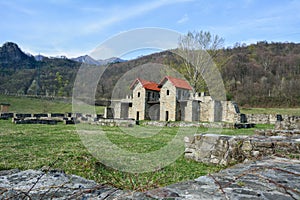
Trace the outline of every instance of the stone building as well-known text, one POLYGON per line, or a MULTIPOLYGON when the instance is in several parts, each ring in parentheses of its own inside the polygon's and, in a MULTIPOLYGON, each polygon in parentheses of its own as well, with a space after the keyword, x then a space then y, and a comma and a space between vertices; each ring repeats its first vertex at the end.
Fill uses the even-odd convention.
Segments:
POLYGON ((111 104, 113 112, 113 117, 124 119, 131 118, 137 120, 148 120, 171 121, 186 121, 190 122, 195 121, 218 122, 220 121, 229 122, 238 122, 239 112, 238 106, 233 101, 218 101, 214 100, 209 96, 205 96, 204 93, 194 95, 193 89, 187 81, 182 79, 169 76, 165 76, 159 83, 145 80, 138 78, 134 80, 130 87, 132 94, 121 100, 113 100, 111 104))
MULTIPOLYGON (((159 87, 161 88, 160 95, 160 121, 185 121, 185 106, 189 101, 190 93, 192 90, 192 88, 186 80, 180 79, 168 76, 167 76, 163 78, 164 79, 160 82, 159 87)), ((199 110, 199 107, 195 109, 199 110)))
POLYGON ((160 101, 159 103, 160 95, 160 89, 158 84, 154 82, 149 81, 137 78, 131 85, 130 89, 132 90, 132 112, 130 116, 135 119, 138 120, 159 120, 159 109, 155 109, 153 108, 158 108, 160 101))

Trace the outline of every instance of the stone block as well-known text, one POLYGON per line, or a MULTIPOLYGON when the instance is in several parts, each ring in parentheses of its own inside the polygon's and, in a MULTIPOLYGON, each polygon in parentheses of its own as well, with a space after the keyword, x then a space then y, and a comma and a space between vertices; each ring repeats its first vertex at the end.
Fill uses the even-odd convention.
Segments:
POLYGON ((51 117, 60 118, 58 117, 63 118, 65 117, 65 114, 61 113, 51 113, 50 116, 51 117))

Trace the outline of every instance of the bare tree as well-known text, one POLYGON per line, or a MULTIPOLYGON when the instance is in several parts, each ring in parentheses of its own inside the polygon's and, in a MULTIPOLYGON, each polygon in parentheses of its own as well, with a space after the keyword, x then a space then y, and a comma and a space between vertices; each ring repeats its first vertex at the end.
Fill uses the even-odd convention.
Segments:
POLYGON ((195 31, 193 32, 188 32, 187 35, 183 35, 179 40, 179 44, 178 53, 183 58, 184 62, 182 71, 186 77, 190 82, 191 85, 194 89, 194 93, 202 91, 207 91, 205 81, 203 76, 205 72, 209 68, 210 64, 217 54, 217 50, 223 46, 224 39, 217 35, 213 35, 209 32, 200 31, 200 32, 195 31))

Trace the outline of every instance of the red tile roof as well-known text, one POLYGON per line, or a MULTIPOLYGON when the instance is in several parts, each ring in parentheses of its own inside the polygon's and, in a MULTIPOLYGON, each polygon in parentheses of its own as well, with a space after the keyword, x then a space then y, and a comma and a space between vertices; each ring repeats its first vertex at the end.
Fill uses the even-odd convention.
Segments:
POLYGON ((134 88, 136 83, 139 82, 140 82, 145 89, 150 90, 156 91, 160 91, 160 88, 159 88, 157 83, 149 81, 142 79, 138 78, 131 84, 130 89, 134 90, 132 89, 134 88))
POLYGON ((189 90, 192 90, 192 88, 189 83, 185 80, 177 78, 176 78, 169 76, 165 76, 162 80, 159 85, 160 85, 160 87, 164 84, 166 80, 169 80, 175 87, 189 90))

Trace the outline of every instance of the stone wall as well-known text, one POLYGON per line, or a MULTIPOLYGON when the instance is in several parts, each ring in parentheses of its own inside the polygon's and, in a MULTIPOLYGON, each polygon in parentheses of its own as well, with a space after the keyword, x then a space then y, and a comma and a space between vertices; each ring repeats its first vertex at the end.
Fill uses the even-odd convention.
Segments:
POLYGON ((276 116, 278 115, 274 114, 245 114, 246 118, 248 123, 263 124, 275 124, 275 123, 277 120, 276 116))
POLYGON ((235 108, 237 107, 238 108, 236 104, 234 102, 230 101, 219 101, 213 100, 209 98, 202 97, 202 102, 200 97, 196 99, 198 99, 201 101, 200 106, 200 121, 219 122, 224 121, 222 122, 227 122, 234 123, 239 121, 239 110, 235 108))
POLYGON ((211 117, 209 116, 211 115, 209 111, 210 109, 211 111, 211 105, 205 102, 201 102, 200 105, 200 121, 206 122, 210 121, 211 117))
POLYGON ((175 121, 176 119, 176 88, 172 84, 170 81, 166 81, 166 82, 162 87, 160 93, 160 120, 163 121, 175 121), (168 119, 168 120, 165 119, 169 118, 168 119))
POLYGON ((192 122, 199 121, 200 113, 200 102, 197 100, 185 100, 180 102, 180 112, 179 110, 181 117, 181 121, 192 122))
POLYGON ((282 121, 276 121, 275 125, 275 129, 280 130, 291 130, 296 129, 300 130, 300 116, 283 116, 282 121))
POLYGON ((210 128, 215 128, 219 129, 226 128, 235 128, 235 124, 231 123, 226 123, 220 122, 216 123, 200 122, 186 122, 182 121, 178 122, 174 122, 154 121, 145 121, 140 123, 143 125, 150 126, 165 127, 163 126, 172 127, 193 127, 210 128))
POLYGON ((121 118, 121 102, 119 101, 111 101, 111 105, 113 109, 113 116, 111 117, 106 117, 109 118, 121 118))
POLYGON ((14 118, 12 120, 13 123, 18 124, 41 124, 56 125, 58 121, 57 120, 49 119, 33 118, 26 118, 22 119, 14 118))
POLYGON ((190 137, 185 137, 185 157, 191 159, 201 162, 209 164, 229 165, 233 163, 242 162, 246 160, 259 158, 263 156, 267 156, 275 154, 300 154, 300 135, 296 134, 291 137, 283 136, 232 136, 209 134, 198 134, 190 137))
MULTIPOLYGON (((277 114, 245 114, 246 119, 248 123, 261 124, 276 124, 278 116, 277 114)), ((279 115, 281 116, 281 120, 278 121, 285 121, 281 124, 284 124, 286 121, 286 124, 291 124, 296 123, 296 121, 300 119, 300 116, 284 115, 279 115)), ((239 115, 238 121, 240 121, 240 117, 239 115)))
POLYGON ((233 123, 238 122, 239 116, 240 115, 238 106, 235 102, 231 101, 221 101, 222 109, 222 117, 221 121, 233 123))
POLYGON ((93 122, 91 122, 91 124, 105 126, 109 126, 113 127, 116 126, 127 127, 131 127, 135 125, 136 123, 136 121, 132 119, 99 119, 93 122))
POLYGON ((146 95, 146 91, 145 89, 139 81, 138 83, 134 89, 133 91, 132 108, 132 115, 134 119, 139 120, 144 120, 145 118, 145 113, 146 95))

